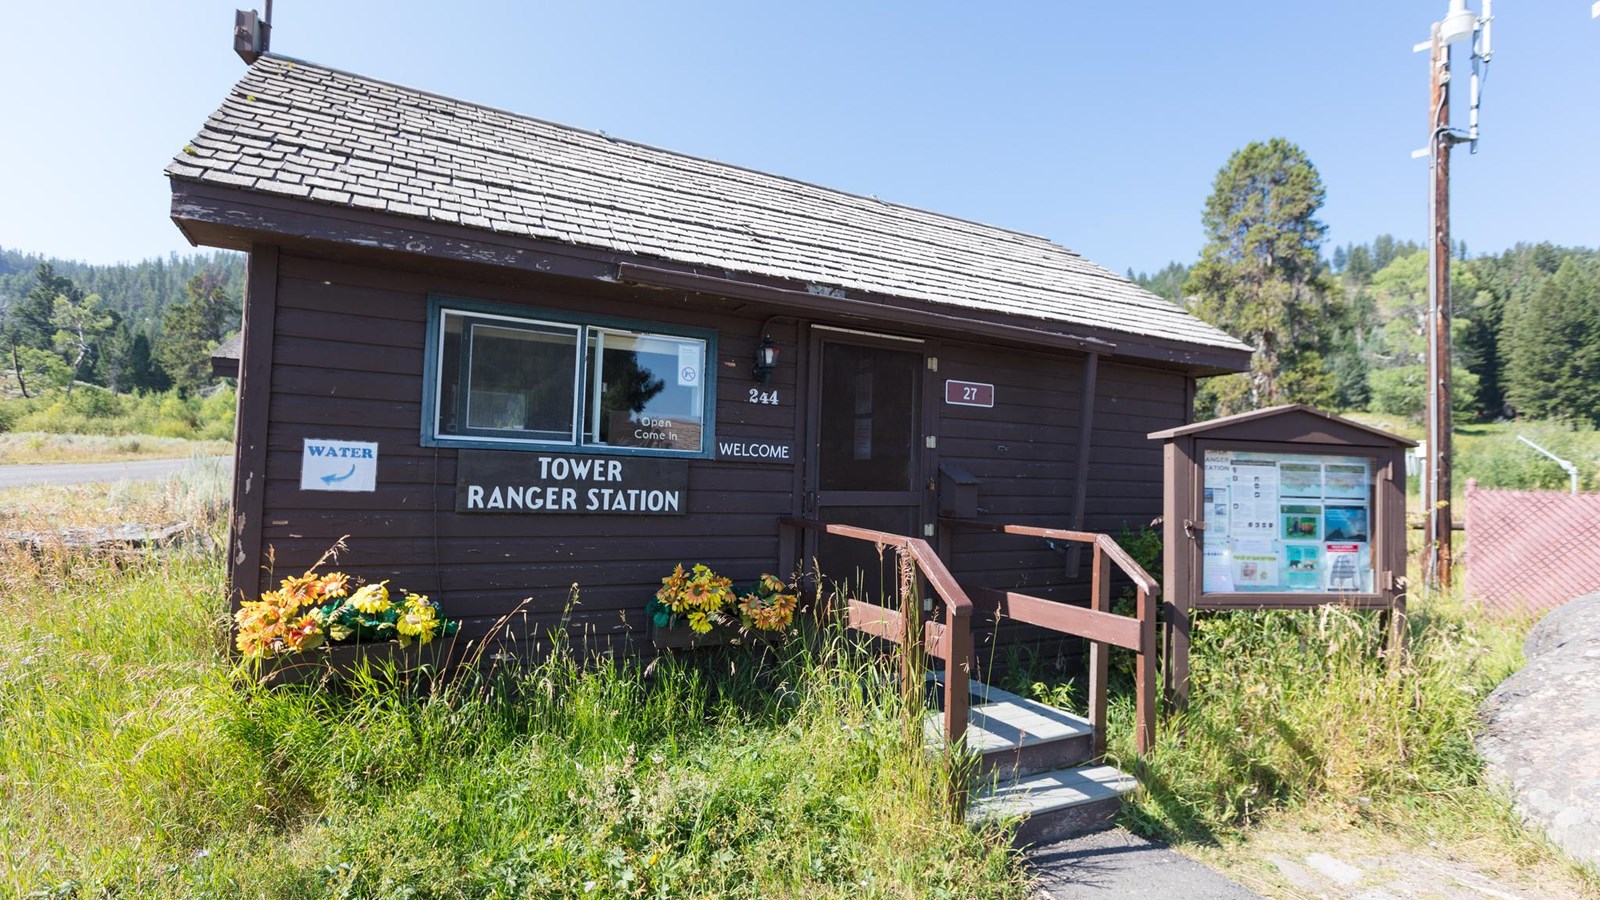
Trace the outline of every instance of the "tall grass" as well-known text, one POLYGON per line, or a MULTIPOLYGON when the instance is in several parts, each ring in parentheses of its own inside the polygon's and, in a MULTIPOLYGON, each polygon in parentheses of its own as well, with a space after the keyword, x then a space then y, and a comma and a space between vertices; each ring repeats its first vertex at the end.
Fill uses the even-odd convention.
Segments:
POLYGON ((584 657, 581 649, 559 644, 541 660, 513 671, 441 682, 370 669, 337 691, 308 686, 261 687, 236 677, 226 656, 219 559, 175 551, 132 559, 11 552, 0 571, 0 892, 26 896, 511 897, 592 896, 617 897, 1016 897, 1027 891, 1017 860, 999 833, 974 833, 952 819, 943 788, 952 762, 906 740, 914 717, 877 662, 834 636, 753 655, 734 652, 654 663, 584 657))
POLYGON ((1482 698, 1522 663, 1520 645, 1529 623, 1493 620, 1451 594, 1436 594, 1425 604, 1412 606, 1405 653, 1388 657, 1378 615, 1331 606, 1316 611, 1200 613, 1192 647, 1193 688, 1188 709, 1163 720, 1155 749, 1141 762, 1133 753, 1131 704, 1121 697, 1112 707, 1111 755, 1139 774, 1145 789, 1124 809, 1123 822, 1135 830, 1184 843, 1223 844, 1242 838, 1265 820, 1285 814, 1297 816, 1302 828, 1366 827, 1402 845, 1431 840, 1457 851, 1514 867, 1556 864, 1589 890, 1600 889, 1600 879, 1575 868, 1520 822, 1504 795, 1488 784, 1473 742, 1482 698))

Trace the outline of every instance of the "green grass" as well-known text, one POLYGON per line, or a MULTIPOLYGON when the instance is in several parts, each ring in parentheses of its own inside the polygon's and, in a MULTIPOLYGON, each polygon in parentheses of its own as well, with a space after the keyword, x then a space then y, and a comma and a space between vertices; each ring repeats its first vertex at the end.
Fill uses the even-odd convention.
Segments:
POLYGON ((125 897, 1021 897, 1028 889, 1017 858, 998 832, 974 833, 952 820, 942 786, 952 763, 908 741, 914 721, 874 660, 854 655, 838 640, 794 643, 763 658, 733 651, 696 660, 665 659, 646 672, 638 663, 603 659, 581 664, 570 647, 522 670, 443 684, 373 672, 339 692, 306 687, 258 688, 234 680, 225 656, 219 559, 171 552, 120 561, 62 553, 39 558, 12 552, 0 570, 0 896, 125 897))
POLYGON ((1522 664, 1521 644, 1529 622, 1493 620, 1451 595, 1436 595, 1426 605, 1413 602, 1406 651, 1397 661, 1386 658, 1377 615, 1335 607, 1307 612, 1199 613, 1192 648, 1192 695, 1188 709, 1162 721, 1155 750, 1138 761, 1131 742, 1132 706, 1122 697, 1112 705, 1111 755, 1138 773, 1145 788, 1124 810, 1123 823, 1134 830, 1172 840, 1181 846, 1225 848, 1223 854, 1246 855, 1253 831, 1287 815, 1308 832, 1362 828, 1394 847, 1433 841, 1461 857, 1515 870, 1549 869, 1574 891, 1600 895, 1600 877, 1573 865, 1521 823, 1505 798, 1485 781, 1483 764, 1473 745, 1480 702, 1497 684, 1522 664))

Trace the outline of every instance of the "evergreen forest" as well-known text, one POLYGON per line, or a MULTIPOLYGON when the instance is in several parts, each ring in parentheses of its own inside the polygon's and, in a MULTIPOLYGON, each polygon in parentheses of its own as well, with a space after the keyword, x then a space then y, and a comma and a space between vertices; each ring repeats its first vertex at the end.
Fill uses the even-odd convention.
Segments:
MULTIPOLYGON (((1258 348, 1251 373, 1207 379, 1200 393, 1197 419, 1293 401, 1342 412, 1363 411, 1420 424, 1426 409, 1428 298, 1427 250, 1423 245, 1386 235, 1324 251, 1325 226, 1315 217, 1325 197, 1319 175, 1302 150, 1285 140, 1275 139, 1238 150, 1218 174, 1203 216, 1208 241, 1195 263, 1174 262, 1154 273, 1127 272, 1130 279, 1258 348)), ((1459 242, 1452 248, 1451 291, 1453 362, 1452 408, 1458 424, 1550 419, 1580 431, 1600 426, 1600 249, 1525 242, 1497 252, 1473 254, 1459 242)))
POLYGON ((99 265, 53 259, 0 247, 0 430, 82 433, 146 433, 172 437, 231 438, 234 390, 211 373, 210 354, 239 328, 245 257, 223 252, 151 259, 131 264, 99 265))

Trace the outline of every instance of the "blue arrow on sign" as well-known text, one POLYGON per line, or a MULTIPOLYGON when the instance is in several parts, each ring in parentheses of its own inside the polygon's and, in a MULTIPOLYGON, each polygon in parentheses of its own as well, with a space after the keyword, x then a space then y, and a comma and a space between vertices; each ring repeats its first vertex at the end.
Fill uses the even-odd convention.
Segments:
POLYGON ((321 480, 326 484, 331 484, 349 479, 355 473, 356 467, 353 463, 348 471, 342 475, 330 474, 321 476, 321 480))

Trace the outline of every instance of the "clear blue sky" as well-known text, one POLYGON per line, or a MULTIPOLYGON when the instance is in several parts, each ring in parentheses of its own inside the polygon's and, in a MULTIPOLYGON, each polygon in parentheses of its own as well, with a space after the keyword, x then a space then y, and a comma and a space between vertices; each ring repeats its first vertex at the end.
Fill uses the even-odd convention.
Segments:
MULTIPOLYGON (((1144 2, 609 2, 415 2, 411 0, 277 0, 275 52, 554 121, 1050 237, 1116 270, 1158 268, 1174 258, 1192 262, 1202 242, 1200 212, 1215 173, 1231 152, 1249 141, 1281 135, 1303 146, 1323 174, 1331 247, 1386 232, 1420 241, 1426 232, 1427 163, 1409 156, 1426 141, 1426 57, 1409 49, 1447 8, 1447 0, 1144 2)), ((0 31, 0 90, 7 127, 0 141, 0 246, 107 263, 188 248, 167 217, 168 189, 162 170, 243 71, 231 48, 232 10, 250 0, 153 0, 85 3, 17 1, 9 4, 0 31)), ((1476 252, 1502 249, 1519 240, 1600 246, 1600 21, 1590 20, 1590 0, 1502 0, 1496 7, 1495 60, 1486 86, 1481 153, 1455 152, 1454 234, 1476 252)))

